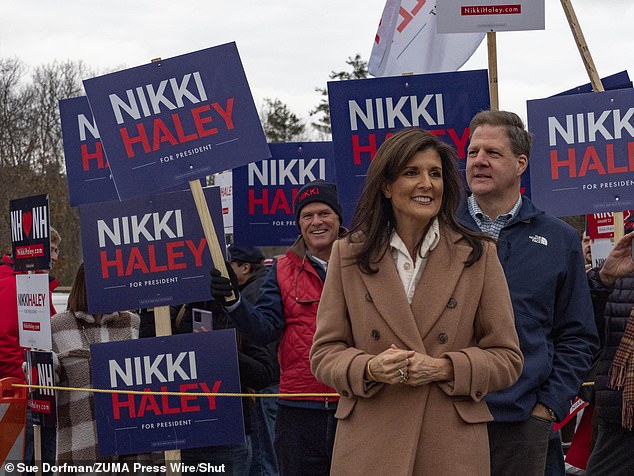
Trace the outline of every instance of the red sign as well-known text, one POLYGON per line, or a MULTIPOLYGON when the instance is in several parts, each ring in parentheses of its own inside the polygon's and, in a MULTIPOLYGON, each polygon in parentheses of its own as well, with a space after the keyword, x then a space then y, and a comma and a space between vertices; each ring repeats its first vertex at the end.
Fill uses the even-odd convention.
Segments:
POLYGON ((40 323, 38 322, 24 322, 23 324, 23 328, 24 330, 33 331, 40 331, 40 323))
MULTIPOLYGON (((588 234, 591 239, 608 238, 612 238, 614 234, 614 214, 611 212, 606 212, 594 214, 586 215, 587 231, 588 234)), ((625 223, 629 217, 634 212, 631 210, 627 210, 623 212, 624 222, 625 223)))

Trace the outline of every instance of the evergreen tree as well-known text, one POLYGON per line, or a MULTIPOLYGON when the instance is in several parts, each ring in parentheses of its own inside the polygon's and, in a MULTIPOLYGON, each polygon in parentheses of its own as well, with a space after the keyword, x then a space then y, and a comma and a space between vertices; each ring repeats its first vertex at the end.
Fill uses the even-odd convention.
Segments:
POLYGON ((263 107, 260 112, 261 120, 266 137, 269 142, 283 142, 300 141, 305 138, 305 125, 301 119, 289 109, 287 105, 277 98, 273 100, 269 98, 265 98, 263 107))
MULTIPOLYGON (((332 132, 330 119, 330 115, 327 88, 320 88, 318 87, 314 89, 321 94, 322 98, 320 102, 314 109, 310 111, 310 116, 317 116, 317 121, 311 123, 312 127, 324 136, 330 136, 332 132)), ((360 54, 357 54, 353 57, 348 57, 346 64, 352 68, 352 71, 344 71, 338 72, 332 71, 329 77, 332 80, 364 79, 368 77, 368 63, 361 58, 360 54)))

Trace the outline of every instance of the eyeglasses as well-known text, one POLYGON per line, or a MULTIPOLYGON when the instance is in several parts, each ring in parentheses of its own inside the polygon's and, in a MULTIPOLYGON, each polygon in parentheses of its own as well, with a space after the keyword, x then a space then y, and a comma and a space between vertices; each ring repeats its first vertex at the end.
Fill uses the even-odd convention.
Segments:
MULTIPOLYGON (((298 283, 303 272, 304 273, 303 283, 308 277, 308 273, 305 269, 306 256, 303 257, 300 269, 295 278, 294 289, 295 301, 296 303, 306 305, 316 303, 320 301, 320 296, 316 298, 309 298, 299 297, 298 288, 298 283)), ((305 285, 300 287, 305 291, 305 285)))

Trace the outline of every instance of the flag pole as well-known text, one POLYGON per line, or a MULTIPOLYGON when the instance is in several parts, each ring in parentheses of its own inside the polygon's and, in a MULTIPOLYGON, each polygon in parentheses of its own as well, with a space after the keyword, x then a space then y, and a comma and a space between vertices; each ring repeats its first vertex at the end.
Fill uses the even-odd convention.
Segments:
MULTIPOLYGON (((590 80, 594 92, 601 92, 605 91, 599 75, 596 69, 595 65, 573 7, 571 0, 560 0, 583 62, 590 80)), ((623 212, 614 212, 614 238, 615 242, 624 236, 624 219, 623 212)))
POLYGON ((487 32, 488 62, 489 89, 490 93, 490 110, 499 110, 498 85, 497 53, 496 40, 496 32, 487 32))

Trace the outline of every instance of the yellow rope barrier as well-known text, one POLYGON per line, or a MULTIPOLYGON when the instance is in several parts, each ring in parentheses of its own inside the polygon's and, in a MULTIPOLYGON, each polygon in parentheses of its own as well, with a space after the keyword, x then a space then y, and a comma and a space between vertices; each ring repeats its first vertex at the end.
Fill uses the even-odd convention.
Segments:
POLYGON ((67 391, 78 391, 96 393, 113 393, 122 394, 145 395, 189 396, 222 397, 258 397, 256 398, 284 397, 288 398, 295 397, 338 397, 339 393, 303 393, 285 394, 233 393, 216 393, 194 392, 155 391, 116 390, 110 389, 81 388, 37 385, 19 384, 12 384, 13 387, 36 389, 45 389, 67 391))

